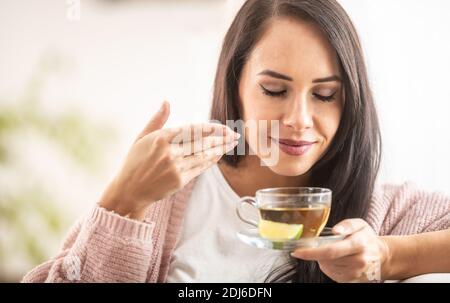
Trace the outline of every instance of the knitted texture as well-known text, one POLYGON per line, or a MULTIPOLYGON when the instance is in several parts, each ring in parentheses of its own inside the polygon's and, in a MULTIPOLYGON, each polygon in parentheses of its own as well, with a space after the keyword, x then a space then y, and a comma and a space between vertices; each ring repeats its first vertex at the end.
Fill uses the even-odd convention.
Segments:
MULTIPOLYGON (((67 235, 60 253, 50 260, 38 266, 25 275, 22 282, 166 282, 171 257, 181 232, 187 203, 195 183, 195 178, 181 190, 167 198, 152 204, 143 223, 126 218, 97 206, 86 216, 78 221, 67 235)), ((450 198, 442 194, 420 190, 410 183, 400 185, 386 184, 375 189, 366 220, 378 235, 405 235, 446 229, 450 228, 450 198)))

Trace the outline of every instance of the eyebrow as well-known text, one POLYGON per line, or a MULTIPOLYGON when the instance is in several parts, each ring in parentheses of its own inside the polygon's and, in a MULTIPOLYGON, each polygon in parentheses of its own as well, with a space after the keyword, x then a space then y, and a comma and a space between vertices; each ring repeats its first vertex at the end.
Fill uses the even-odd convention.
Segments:
MULTIPOLYGON (((265 70, 261 72, 257 75, 264 75, 283 80, 289 81, 293 81, 293 78, 289 76, 270 70, 265 70)), ((328 77, 323 78, 315 79, 311 82, 315 83, 334 82, 342 82, 341 78, 337 75, 333 75, 328 77)))
POLYGON ((331 76, 323 78, 313 80, 313 83, 317 83, 332 82, 342 82, 341 78, 339 76, 335 75, 334 75, 332 76, 331 76))
POLYGON ((265 70, 261 72, 257 75, 266 75, 275 78, 289 81, 293 81, 293 78, 290 77, 286 75, 270 70, 265 70))

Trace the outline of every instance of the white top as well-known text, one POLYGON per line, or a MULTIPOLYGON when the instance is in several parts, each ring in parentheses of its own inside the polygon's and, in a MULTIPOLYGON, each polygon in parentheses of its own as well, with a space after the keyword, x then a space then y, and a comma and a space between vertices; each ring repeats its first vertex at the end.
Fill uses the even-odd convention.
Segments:
MULTIPOLYGON (((239 197, 228 184, 218 166, 214 165, 198 177, 189 200, 180 240, 176 246, 171 261, 167 281, 172 282, 264 282, 269 272, 278 266, 287 262, 289 255, 285 252, 257 248, 241 242, 236 235, 237 231, 251 226, 240 221, 235 210, 239 197)), ((252 216, 258 217, 256 209, 252 216)))

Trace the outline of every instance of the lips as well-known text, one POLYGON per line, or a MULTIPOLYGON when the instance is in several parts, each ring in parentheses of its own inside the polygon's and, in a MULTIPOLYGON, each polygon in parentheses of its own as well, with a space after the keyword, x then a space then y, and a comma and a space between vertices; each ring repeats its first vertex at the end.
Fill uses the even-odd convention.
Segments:
POLYGON ((293 146, 298 146, 311 145, 315 143, 316 142, 304 141, 296 141, 288 139, 278 139, 278 143, 279 142, 286 145, 293 146))
POLYGON ((306 154, 316 142, 314 141, 308 141, 302 140, 298 141, 289 139, 279 139, 271 138, 279 147, 282 151, 290 155, 296 156, 300 156, 306 154))

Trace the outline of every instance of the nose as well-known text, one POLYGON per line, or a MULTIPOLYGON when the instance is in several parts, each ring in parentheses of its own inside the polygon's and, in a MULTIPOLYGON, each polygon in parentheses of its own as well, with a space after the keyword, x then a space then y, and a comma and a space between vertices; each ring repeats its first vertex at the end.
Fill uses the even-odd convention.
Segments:
POLYGON ((309 128, 313 128, 313 120, 312 116, 311 107, 308 103, 307 96, 298 95, 286 109, 286 112, 282 121, 284 125, 291 128, 295 131, 302 131, 309 128))

